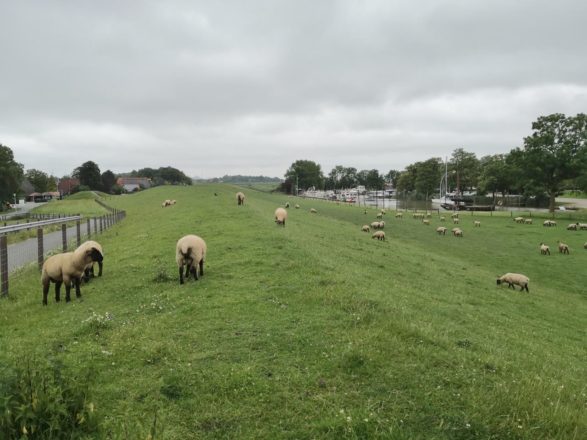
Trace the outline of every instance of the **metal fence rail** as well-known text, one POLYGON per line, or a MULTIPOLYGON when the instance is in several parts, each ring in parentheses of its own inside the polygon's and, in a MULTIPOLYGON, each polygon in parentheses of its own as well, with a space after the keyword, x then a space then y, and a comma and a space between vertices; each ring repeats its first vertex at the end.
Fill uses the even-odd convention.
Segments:
POLYGON ((80 216, 70 216, 4 227, 0 228, 0 296, 7 296, 9 291, 9 275, 17 269, 36 261, 40 271, 46 257, 49 253, 58 249, 64 252, 77 248, 81 242, 100 234, 126 217, 125 211, 110 208, 111 212, 103 216, 84 219, 80 216), (7 245, 9 233, 36 228, 36 238, 32 238, 9 245, 7 245), (53 232, 47 232, 43 229, 54 224, 61 224, 61 230, 53 232), (75 222, 75 225, 67 227, 67 223, 75 222))

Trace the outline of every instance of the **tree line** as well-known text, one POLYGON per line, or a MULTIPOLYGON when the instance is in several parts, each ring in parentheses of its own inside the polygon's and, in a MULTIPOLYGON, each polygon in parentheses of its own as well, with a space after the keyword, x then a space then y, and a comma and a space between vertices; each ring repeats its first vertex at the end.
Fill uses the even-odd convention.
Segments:
POLYGON ((401 193, 409 193, 414 196, 427 199, 438 193, 441 176, 447 171, 448 188, 461 191, 474 190, 480 195, 491 195, 495 201, 497 195, 519 194, 527 198, 544 198, 548 200, 549 210, 554 211, 556 196, 565 189, 587 190, 587 117, 584 113, 568 117, 560 113, 540 117, 532 125, 532 133, 523 139, 523 146, 512 149, 509 153, 483 156, 479 160, 476 155, 461 148, 455 149, 446 164, 442 158, 436 157, 408 165, 403 171, 391 170, 384 174, 375 169, 358 171, 352 167, 336 166, 325 177, 319 164, 308 160, 298 160, 289 167, 285 174, 285 181, 281 186, 282 192, 293 193, 298 188, 336 189, 351 188, 362 185, 369 190, 382 190, 387 182, 401 193))

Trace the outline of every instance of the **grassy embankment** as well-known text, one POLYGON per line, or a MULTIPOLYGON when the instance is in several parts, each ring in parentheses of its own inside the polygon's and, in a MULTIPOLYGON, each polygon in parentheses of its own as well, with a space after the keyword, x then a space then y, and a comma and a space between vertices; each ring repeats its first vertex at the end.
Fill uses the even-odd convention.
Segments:
POLYGON ((299 200, 302 210, 290 209, 286 228, 273 224, 273 210, 288 198, 249 190, 245 207, 236 207, 234 186, 204 185, 189 188, 165 187, 108 200, 109 205, 127 210, 128 218, 98 238, 105 250, 104 276, 82 287, 83 299, 42 307, 38 272, 32 268, 11 281, 11 298, 0 303, 0 366, 14 366, 26 358, 55 359, 74 370, 92 369, 91 396, 104 430, 143 438, 155 415, 166 439, 207 438, 343 438, 453 439, 457 438, 578 439, 587 437, 586 404, 587 251, 582 249, 587 233, 513 223, 510 218, 482 216, 482 228, 473 228, 472 217, 463 217, 464 239, 436 235, 433 228, 407 217, 399 221, 386 214, 387 242, 377 242, 359 230, 361 225, 373 221, 375 211, 314 201, 299 200), (179 286, 174 257, 175 240, 187 233, 202 235, 209 247, 206 272, 202 280, 179 286), (531 278, 530 294, 495 286, 495 275, 510 271, 524 273, 531 278), (568 257, 556 252, 557 238, 572 246, 568 257), (543 241, 551 245, 554 255, 540 256, 537 245, 543 241), (166 198, 177 199, 177 205, 163 209, 159 204, 166 198), (319 210, 317 216, 307 212, 311 206, 319 210))

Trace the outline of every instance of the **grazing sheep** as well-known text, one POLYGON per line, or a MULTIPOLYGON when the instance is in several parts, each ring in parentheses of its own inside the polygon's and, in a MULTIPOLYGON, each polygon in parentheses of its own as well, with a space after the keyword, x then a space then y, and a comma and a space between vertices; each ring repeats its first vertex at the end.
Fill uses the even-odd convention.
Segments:
POLYGON ((549 246, 543 243, 541 243, 540 246, 540 251, 542 255, 546 255, 546 254, 550 255, 550 251, 549 246))
POLYGON ((374 239, 376 238, 377 240, 384 241, 385 239, 385 232, 383 231, 376 231, 372 236, 373 240, 374 239))
POLYGON ((577 223, 576 223, 572 223, 568 225, 566 229, 569 230, 575 230, 576 232, 578 225, 577 223))
POLYGON ((370 225, 371 228, 374 229, 379 229, 379 226, 380 222, 372 222, 370 225))
POLYGON ((162 204, 162 206, 163 208, 169 206, 171 206, 171 200, 165 200, 162 204))
POLYGON ((428 219, 422 219, 422 223, 425 225, 430 225, 430 220, 428 219))
POLYGON ((285 208, 290 208, 290 205, 288 201, 287 203, 286 201, 285 208))
POLYGON ((382 219, 383 215, 382 213, 378 213, 376 216, 377 219, 382 219))
POLYGON ((384 229, 385 225, 385 221, 380 221, 379 224, 379 229, 384 229))
POLYGON ((176 203, 176 200, 172 199, 174 200, 170 200, 170 204, 173 205, 177 204, 176 203))
POLYGON ((474 222, 474 226, 477 227, 481 227, 481 222, 477 220, 475 221, 474 222))
POLYGON ((587 249, 587 242, 585 242, 584 247, 584 249, 587 249))
POLYGON ((236 195, 237 201, 237 206, 244 205, 245 200, 245 196, 244 193, 240 192, 237 192, 236 195))
POLYGON ((370 228, 369 225, 363 225, 361 231, 369 233, 370 232, 370 228))
POLYGON ((524 218, 522 217, 516 217, 512 220, 515 221, 517 223, 522 223, 524 222, 524 218))
POLYGON ((432 216, 432 214, 430 213, 426 213, 426 218, 431 218, 432 216))
POLYGON ((525 218, 524 220, 524 224, 531 224, 533 223, 533 219, 529 218, 525 218))
POLYGON ((422 213, 414 213, 413 216, 414 219, 420 219, 424 218, 424 214, 422 213))
POLYGON ((459 214, 460 213, 456 212, 451 214, 451 218, 458 218, 459 214))
POLYGON ((440 235, 445 235, 447 230, 447 228, 442 226, 440 226, 436 228, 436 232, 440 235))
POLYGON ((310 211, 310 213, 315 213, 313 214, 317 213, 317 210, 313 208, 311 208, 310 211))
POLYGON ((275 218, 275 221, 277 225, 283 225, 285 228, 285 224, 287 217, 287 212, 283 207, 282 209, 281 207, 276 209, 274 214, 275 218))
POLYGON ((185 279, 189 278, 189 274, 191 273, 196 281, 199 279, 198 272, 198 265, 199 267, 199 275, 203 277, 204 271, 204 265, 207 249, 206 243, 201 237, 194 235, 186 235, 178 240, 176 247, 176 261, 178 265, 179 271, 180 284, 184 284, 184 276, 183 269, 185 265, 185 279))
POLYGON ((440 221, 445 222, 443 221, 447 221, 446 220, 445 216, 441 216, 440 219, 440 221))
POLYGON ((453 217, 453 224, 459 224, 459 220, 460 221, 458 217, 453 217))
POLYGON ((526 290, 529 294, 528 283, 529 285, 529 278, 525 275, 514 273, 507 273, 497 278, 497 285, 504 283, 508 283, 508 287, 510 287, 515 290, 514 284, 520 286, 520 291, 526 290))
POLYGON ((403 214, 402 212, 398 212, 395 214, 395 218, 403 218, 403 214))
POLYGON ((552 227, 557 225, 556 221, 552 220, 546 220, 543 222, 543 226, 548 227, 552 227))
POLYGON ((386 214, 386 210, 384 209, 382 209, 380 210, 381 214, 385 215, 386 214))
POLYGON ((463 231, 459 228, 453 228, 452 230, 453 236, 458 237, 463 237, 463 231))
POLYGON ((558 245, 559 253, 568 254, 569 254, 569 246, 566 244, 559 241, 557 241, 558 245))
MULTIPOLYGON (((82 250, 94 248, 98 250, 102 256, 102 260, 98 262, 99 271, 98 272, 98 276, 102 276, 103 270, 103 259, 104 255, 103 250, 100 244, 95 241, 90 240, 81 244, 77 249, 84 249, 82 250)), ((92 278, 95 277, 94 268, 94 261, 91 261, 88 265, 84 270, 84 281, 88 282, 91 276, 92 278)))
POLYGON ((56 302, 60 302, 60 287, 65 282, 66 294, 66 303, 71 300, 70 295, 71 285, 72 281, 75 285, 76 297, 81 297, 80 286, 81 278, 84 273, 85 268, 93 261, 101 262, 103 258, 99 250, 94 247, 88 248, 79 248, 72 252, 68 252, 51 256, 43 263, 41 280, 43 288, 43 304, 47 306, 47 297, 51 282, 55 283, 55 298, 56 302))
POLYGON ((578 228, 581 230, 587 230, 587 223, 577 223, 578 228))
POLYGON ((299 209, 300 207, 299 203, 298 205, 297 203, 295 206, 295 209, 299 209))

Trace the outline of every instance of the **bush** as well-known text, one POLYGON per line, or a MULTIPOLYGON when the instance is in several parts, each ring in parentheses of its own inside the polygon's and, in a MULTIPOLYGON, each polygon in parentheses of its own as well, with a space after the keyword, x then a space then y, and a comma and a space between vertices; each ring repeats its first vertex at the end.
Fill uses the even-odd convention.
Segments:
POLYGON ((12 369, 5 368, 0 373, 0 438, 9 439, 25 438, 30 439, 69 439, 95 437, 99 432, 99 422, 95 408, 89 396, 88 383, 91 375, 76 375, 66 371, 61 363, 57 361, 48 364, 38 359, 21 361, 18 366, 12 369))

